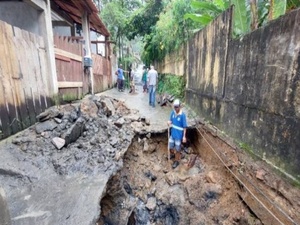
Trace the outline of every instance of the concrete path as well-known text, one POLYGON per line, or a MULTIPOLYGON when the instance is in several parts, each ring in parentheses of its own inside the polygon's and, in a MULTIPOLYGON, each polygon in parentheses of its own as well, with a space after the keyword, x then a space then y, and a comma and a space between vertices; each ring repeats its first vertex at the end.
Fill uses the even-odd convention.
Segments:
MULTIPOLYGON (((139 113, 144 117, 150 119, 151 130, 158 131, 167 131, 167 122, 169 118, 172 108, 171 106, 161 106, 157 104, 155 108, 151 107, 149 104, 149 93, 143 93, 142 86, 136 85, 136 93, 132 94, 127 90, 120 92, 115 88, 109 90, 96 95, 103 95, 112 97, 120 101, 123 101, 128 108, 133 109, 139 110, 139 113)), ((194 126, 194 118, 189 118, 189 115, 193 114, 184 106, 183 111, 187 114, 188 120, 188 126, 194 126)))

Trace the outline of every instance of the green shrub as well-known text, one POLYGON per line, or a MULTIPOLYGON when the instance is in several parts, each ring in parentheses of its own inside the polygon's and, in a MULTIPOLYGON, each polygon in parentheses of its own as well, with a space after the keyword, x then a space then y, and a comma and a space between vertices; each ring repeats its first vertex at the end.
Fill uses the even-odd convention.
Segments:
POLYGON ((182 99, 180 100, 184 99, 185 89, 185 81, 183 76, 178 76, 170 74, 166 74, 168 75, 160 75, 158 81, 158 93, 161 94, 167 93, 168 94, 173 95, 177 98, 182 99))

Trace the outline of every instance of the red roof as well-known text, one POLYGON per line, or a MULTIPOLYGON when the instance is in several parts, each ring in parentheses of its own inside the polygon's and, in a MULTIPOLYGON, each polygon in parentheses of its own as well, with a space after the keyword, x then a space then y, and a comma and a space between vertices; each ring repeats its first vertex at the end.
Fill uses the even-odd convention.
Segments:
POLYGON ((85 11, 89 14, 90 26, 91 29, 105 36, 109 36, 110 35, 107 29, 101 20, 99 16, 99 12, 92 0, 51 0, 58 8, 58 9, 63 11, 69 15, 73 20, 75 22, 81 24, 82 22, 81 17, 83 12, 85 11))

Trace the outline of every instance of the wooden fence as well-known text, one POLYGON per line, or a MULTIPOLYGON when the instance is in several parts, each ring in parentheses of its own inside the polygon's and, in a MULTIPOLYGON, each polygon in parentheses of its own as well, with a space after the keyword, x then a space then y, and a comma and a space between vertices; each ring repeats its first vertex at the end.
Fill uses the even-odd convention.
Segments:
POLYGON ((78 99, 82 97, 82 95, 88 93, 88 86, 84 84, 84 76, 82 60, 83 60, 83 48, 82 44, 79 40, 75 40, 70 37, 54 36, 56 69, 57 73, 57 77, 60 96, 65 99, 78 99))
MULTIPOLYGON (((75 99, 79 99, 90 91, 90 79, 88 74, 84 73, 83 60, 83 47, 81 42, 73 37, 68 37, 54 36, 55 49, 56 67, 59 90, 59 94, 66 98, 75 99)), ((94 85, 94 93, 98 93, 108 89, 112 86, 111 69, 110 61, 106 58, 96 54, 92 54, 93 65, 94 85)))
POLYGON ((94 92, 97 93, 101 92, 108 89, 108 88, 112 87, 112 83, 111 70, 110 61, 107 59, 99 55, 93 54, 92 55, 93 63, 94 83, 94 92))
POLYGON ((12 26, 2 21, 0 21, 0 101, 0 139, 3 139, 35 123, 36 121, 36 116, 50 106, 51 106, 51 86, 50 88, 51 81, 47 80, 52 78, 48 73, 48 66, 45 47, 42 37, 35 35, 31 33, 12 26))
MULTIPOLYGON (((46 49, 43 38, 39 36, 12 26, 0 20, 0 48, 1 52, 0 57, 0 140, 18 132, 28 127, 36 122, 36 116, 54 104, 52 99, 54 91, 52 86, 53 82, 52 74, 49 73, 50 64, 46 53, 46 49)), ((89 92, 89 76, 85 75, 82 61, 83 59, 83 50, 82 43, 69 37, 59 37, 54 37, 56 66, 57 78, 59 90, 59 94, 64 96, 67 99, 79 99, 89 92)), ((103 91, 111 87, 112 81, 110 60, 98 55, 93 55, 94 87, 96 93, 103 91)))

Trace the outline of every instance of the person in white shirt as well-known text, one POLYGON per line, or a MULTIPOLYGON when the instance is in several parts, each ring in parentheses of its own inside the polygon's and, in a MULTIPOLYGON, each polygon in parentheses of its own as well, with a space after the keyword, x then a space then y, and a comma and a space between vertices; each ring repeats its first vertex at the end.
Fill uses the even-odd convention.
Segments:
POLYGON ((158 75, 157 71, 155 70, 153 64, 152 66, 151 64, 150 69, 148 72, 148 80, 149 96, 149 105, 153 107, 155 107, 155 101, 156 87, 157 83, 158 75))

